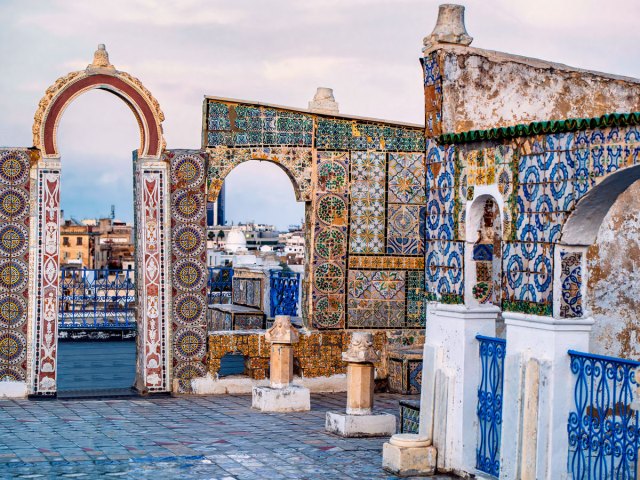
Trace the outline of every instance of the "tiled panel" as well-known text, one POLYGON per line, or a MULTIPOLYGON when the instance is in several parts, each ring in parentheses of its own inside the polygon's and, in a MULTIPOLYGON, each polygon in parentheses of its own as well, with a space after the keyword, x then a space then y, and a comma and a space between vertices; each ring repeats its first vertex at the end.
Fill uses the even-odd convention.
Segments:
POLYGON ((425 184, 425 157, 423 153, 390 153, 389 158, 388 185, 388 199, 389 203, 417 204, 421 205, 426 203, 425 184))
POLYGON ((434 52, 421 59, 424 77, 425 107, 425 124, 427 136, 436 136, 442 133, 441 123, 442 121, 442 78, 440 66, 437 53, 434 52))
POLYGON ((249 146, 311 146, 313 138, 313 116, 306 114, 261 106, 241 105, 211 100, 208 100, 207 147, 226 146, 244 147, 249 146))
POLYGON ((346 314, 345 299, 347 236, 347 195, 349 164, 349 154, 345 152, 335 152, 323 151, 318 153, 318 172, 314 206, 314 248, 312 260, 313 278, 313 325, 317 328, 344 328, 346 314))
POLYGON ((191 378, 206 376, 207 330, 206 313, 207 309, 206 230, 206 195, 205 190, 207 157, 205 152, 197 151, 177 150, 166 152, 165 157, 170 163, 172 232, 171 236, 172 266, 173 335, 172 339, 173 377, 177 379, 180 392, 191 392, 191 378))
POLYGON ((405 301, 406 273, 402 271, 368 271, 350 270, 348 277, 348 309, 349 313, 348 328, 401 328, 405 326, 405 301))
POLYGON ((377 253, 384 253, 385 237, 385 202, 386 184, 385 180, 386 158, 385 154, 380 152, 358 152, 352 152, 351 165, 351 182, 350 191, 351 211, 349 249, 350 253, 366 254, 377 253))
POLYGON ((424 152, 424 133, 421 129, 396 127, 388 125, 342 119, 317 117, 316 148, 332 150, 368 150, 410 152, 424 152))
POLYGON ((22 149, 0 149, 0 381, 26 381, 27 371, 27 333, 28 329, 27 316, 28 308, 29 230, 30 152, 22 149))

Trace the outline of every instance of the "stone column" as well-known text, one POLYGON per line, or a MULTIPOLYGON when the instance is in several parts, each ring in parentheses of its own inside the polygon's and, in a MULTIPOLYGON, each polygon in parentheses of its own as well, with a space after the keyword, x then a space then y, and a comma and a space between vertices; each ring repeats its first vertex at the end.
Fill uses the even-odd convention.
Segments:
POLYGON ((265 333, 265 339, 271 343, 270 374, 270 387, 252 387, 252 407, 264 412, 310 411, 310 394, 309 389, 291 384, 293 377, 293 344, 298 342, 300 333, 291 325, 290 316, 280 315, 275 317, 274 325, 265 333))
POLYGON ((373 413, 374 395, 374 363, 380 359, 373 348, 373 334, 364 332, 352 333, 351 342, 347 351, 342 354, 343 361, 347 362, 347 402, 346 413, 327 412, 325 427, 327 431, 347 437, 387 436, 396 432, 396 420, 394 415, 373 413))
POLYGON ((575 380, 571 370, 568 349, 589 352, 589 336, 593 323, 591 318, 562 319, 511 312, 503 312, 506 328, 506 354, 504 368, 503 410, 500 461, 500 479, 525 478, 560 480, 570 478, 567 469, 568 442, 567 427, 568 417, 574 401, 574 388, 575 380))

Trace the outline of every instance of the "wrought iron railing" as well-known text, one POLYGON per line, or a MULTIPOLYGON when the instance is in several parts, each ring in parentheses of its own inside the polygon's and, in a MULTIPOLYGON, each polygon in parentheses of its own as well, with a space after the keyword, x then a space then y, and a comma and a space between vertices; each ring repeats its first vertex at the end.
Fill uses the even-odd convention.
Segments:
POLYGON ((503 393, 504 362, 506 350, 506 342, 502 339, 477 335, 481 365, 481 379, 478 392, 477 414, 479 422, 479 435, 476 453, 476 469, 498 478, 500 470, 500 454, 502 419, 503 393))
POLYGON ((298 307, 300 274, 292 271, 270 270, 270 317, 272 318, 278 315, 285 315, 296 316, 298 307))
POLYGON ((234 271, 232 267, 209 267, 208 288, 208 304, 222 304, 231 303, 231 299, 232 283, 234 271))
POLYGON ((571 370, 575 377, 574 396, 574 407, 569 415, 568 422, 569 451, 568 470, 573 479, 587 480, 614 479, 636 479, 639 446, 638 413, 633 407, 634 394, 638 386, 635 374, 640 362, 569 350, 571 370))
POLYGON ((133 270, 117 270, 105 268, 106 269, 62 269, 60 277, 60 291, 58 319, 60 328, 135 328, 135 275, 133 270))

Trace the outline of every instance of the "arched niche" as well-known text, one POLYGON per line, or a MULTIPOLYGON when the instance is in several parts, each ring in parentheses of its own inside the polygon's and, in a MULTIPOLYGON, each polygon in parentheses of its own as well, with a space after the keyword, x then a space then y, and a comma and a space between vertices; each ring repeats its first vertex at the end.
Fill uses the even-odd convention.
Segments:
POLYGON ((482 194, 477 196, 467 209, 465 261, 465 304, 470 305, 501 305, 502 293, 502 248, 503 234, 501 206, 497 198, 489 194, 482 194))

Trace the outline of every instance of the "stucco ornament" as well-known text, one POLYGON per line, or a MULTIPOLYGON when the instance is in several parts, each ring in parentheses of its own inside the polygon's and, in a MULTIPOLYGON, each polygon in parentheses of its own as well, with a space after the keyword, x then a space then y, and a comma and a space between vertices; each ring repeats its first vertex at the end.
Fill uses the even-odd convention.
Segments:
POLYGON ((277 315, 272 327, 266 331, 265 338, 267 342, 281 344, 288 344, 297 343, 299 339, 299 334, 296 328, 292 326, 290 316, 284 315, 277 315))
POLYGON ((379 357, 375 351, 373 344, 373 336, 371 333, 361 332, 357 332, 352 334, 351 342, 347 351, 342 353, 342 357, 343 361, 351 363, 374 363, 378 361, 379 357))
POLYGON ((109 69, 115 71, 115 67, 110 63, 108 53, 106 49, 105 44, 99 44, 97 49, 94 53, 94 58, 92 63, 87 66, 87 70, 92 70, 97 68, 102 69, 109 69))
POLYGON ((464 22, 464 13, 465 7, 461 5, 449 4, 444 4, 439 6, 439 12, 435 28, 429 36, 425 37, 423 41, 424 45, 423 52, 425 52, 439 43, 455 44, 467 46, 470 45, 473 39, 467 32, 464 22))

